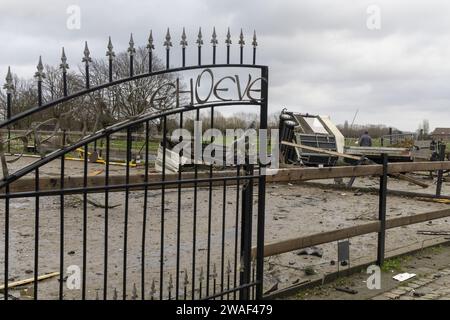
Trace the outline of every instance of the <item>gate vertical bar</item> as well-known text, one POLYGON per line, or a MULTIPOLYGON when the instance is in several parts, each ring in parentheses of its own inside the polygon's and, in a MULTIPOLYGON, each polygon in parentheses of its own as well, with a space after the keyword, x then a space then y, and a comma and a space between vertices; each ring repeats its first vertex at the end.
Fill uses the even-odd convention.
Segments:
POLYGON ((4 300, 8 300, 9 294, 9 233, 10 213, 9 211, 10 207, 9 188, 9 184, 8 183, 5 188, 5 229, 4 256, 5 260, 4 267, 4 288, 3 292, 4 296, 4 300))
MULTIPOLYGON (((63 299, 64 267, 64 231, 65 233, 64 226, 64 193, 62 192, 60 196, 60 256, 60 260, 59 291, 59 299, 61 300, 63 299)), ((65 189, 64 188, 65 164, 65 157, 63 154, 61 157, 60 186, 61 190, 65 189)), ((62 139, 62 146, 64 149, 65 145, 66 135, 66 131, 64 129, 62 139)))
MULTIPOLYGON (((207 243, 207 266, 206 289, 206 295, 209 296, 210 277, 211 243, 211 233, 212 211, 212 188, 213 190, 212 180, 210 180, 209 183, 208 207, 208 220, 207 243)), ((213 129, 214 127, 214 107, 211 107, 210 128, 213 129)), ((212 161, 209 167, 209 179, 212 179, 213 175, 213 166, 212 161)), ((214 141, 214 137, 211 137, 210 141, 211 145, 214 141)))
POLYGON ((109 232, 109 191, 107 187, 109 184, 109 172, 110 150, 110 136, 109 133, 106 137, 106 146, 105 179, 105 206, 104 231, 105 229, 104 236, 104 262, 103 297, 104 300, 107 300, 108 284, 108 252, 109 238, 108 240, 109 232))
MULTIPOLYGON (((257 232, 257 242, 256 265, 256 279, 257 283, 256 288, 256 299, 258 300, 262 298, 263 290, 264 259, 264 242, 265 220, 265 199, 266 177, 264 172, 261 172, 261 163, 260 165, 260 172, 258 190, 258 209, 257 232)), ((261 77, 264 79, 261 82, 261 100, 260 123, 260 130, 267 130, 268 95, 268 67, 263 67, 261 77)), ((267 145, 262 149, 267 151, 267 145)), ((254 41, 256 43, 256 35, 254 41)), ((261 151, 262 146, 259 146, 261 151)))
MULTIPOLYGON (((198 184, 196 180, 198 179, 198 164, 199 159, 197 159, 197 151, 195 151, 196 144, 195 142, 194 151, 194 178, 195 182, 194 182, 193 217, 193 227, 192 232, 193 236, 192 253, 192 277, 191 282, 192 289, 191 296, 192 300, 195 300, 195 290, 196 268, 196 251, 197 221, 197 188, 198 184)), ((196 121, 198 122, 200 118, 200 113, 197 107, 196 114, 196 121)))
POLYGON ((377 261, 377 265, 381 266, 384 262, 385 246, 386 220, 386 211, 387 189, 387 180, 388 162, 388 158, 387 154, 382 154, 383 168, 383 172, 380 177, 379 198, 379 212, 380 230, 378 233, 377 261))
MULTIPOLYGON (((82 300, 86 300, 86 285, 87 263, 87 193, 85 190, 83 193, 83 233, 82 256, 82 266, 83 264, 82 271, 82 300)), ((84 157, 83 162, 84 160, 83 179, 83 186, 86 190, 87 186, 87 182, 88 160, 88 144, 84 144, 84 157)))
POLYGON ((130 170, 131 154, 132 142, 131 133, 131 129, 129 126, 127 129, 126 162, 126 174, 125 181, 126 185, 125 192, 125 201, 124 234, 124 238, 123 261, 123 285, 122 283, 123 289, 122 296, 123 300, 126 300, 127 292, 127 279, 128 245, 128 227, 129 205, 129 191, 130 170))
MULTIPOLYGON (((165 221, 164 222, 165 216, 165 184, 161 184, 161 222, 160 247, 160 300, 163 300, 164 276, 164 239, 165 239, 164 235, 165 221)), ((167 139, 167 118, 165 115, 162 120, 163 120, 163 125, 162 132, 163 136, 162 139, 163 147, 162 166, 161 179, 163 183, 165 181, 166 169, 166 161, 167 139)))
MULTIPOLYGON (((253 199, 253 179, 249 178, 245 183, 243 187, 242 202, 241 232, 241 245, 240 264, 241 262, 240 271, 240 286, 250 284, 251 278, 251 257, 252 223, 253 199)), ((249 286, 244 288, 240 289, 240 300, 248 300, 250 296, 250 290, 249 286)), ((253 165, 248 164, 248 157, 244 167, 245 175, 249 176, 253 174, 253 165)), ((248 146, 247 142, 245 146, 248 146)))
POLYGON ((148 120, 145 124, 145 167, 144 180, 146 184, 144 190, 143 219, 142 230, 142 242, 141 265, 141 296, 142 300, 145 300, 145 259, 146 237, 147 216, 148 198, 148 185, 147 185, 149 177, 148 173, 149 171, 149 156, 148 158, 149 150, 149 124, 148 120))
MULTIPOLYGON (((177 199, 177 236, 176 245, 177 249, 176 250, 176 286, 175 291, 176 299, 177 301, 179 297, 180 285, 180 258, 181 228, 181 192, 182 184, 181 186, 182 172, 182 162, 181 162, 183 154, 183 149, 181 148, 179 152, 178 176, 179 182, 177 186, 178 190, 177 199)), ((180 112, 179 125, 180 129, 184 128, 183 127, 183 112, 180 112)), ((179 140, 180 144, 183 140, 183 136, 180 135, 179 140)))
MULTIPOLYGON (((35 240, 34 247, 35 245, 34 258, 34 293, 33 295, 35 301, 38 297, 38 277, 39 271, 38 273, 39 263, 39 233, 40 203, 40 199, 37 194, 35 197, 35 240)), ((35 191, 39 193, 39 169, 35 169, 35 191)))

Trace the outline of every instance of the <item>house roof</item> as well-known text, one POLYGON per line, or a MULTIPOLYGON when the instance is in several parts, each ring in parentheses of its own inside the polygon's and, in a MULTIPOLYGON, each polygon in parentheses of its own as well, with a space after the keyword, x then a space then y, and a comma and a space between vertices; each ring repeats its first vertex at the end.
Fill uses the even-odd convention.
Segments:
POLYGON ((433 135, 450 135, 450 128, 435 128, 435 130, 430 134, 433 135))

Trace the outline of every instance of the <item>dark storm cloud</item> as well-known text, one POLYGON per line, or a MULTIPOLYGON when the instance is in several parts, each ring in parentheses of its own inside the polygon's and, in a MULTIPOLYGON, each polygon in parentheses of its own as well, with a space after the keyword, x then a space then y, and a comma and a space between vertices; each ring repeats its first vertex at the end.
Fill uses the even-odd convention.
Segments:
MULTIPOLYGON (((258 63, 270 65, 270 109, 275 111, 285 107, 305 112, 330 115, 334 121, 341 123, 352 118, 355 111, 360 108, 357 123, 382 123, 413 131, 424 118, 429 119, 431 126, 449 126, 448 111, 450 102, 450 34, 450 3, 444 0, 420 1, 365 1, 312 0, 308 1, 231 0, 225 1, 198 0, 186 1, 131 1, 116 0, 106 1, 21 1, 3 0, 0 4, 0 40, 3 45, 0 54, 0 78, 4 79, 7 66, 11 65, 15 73, 28 78, 33 74, 38 56, 42 55, 45 63, 56 65, 59 61, 60 48, 64 45, 73 70, 81 59, 84 40, 88 40, 92 56, 104 58, 107 36, 112 36, 116 51, 126 49, 130 32, 133 32, 136 44, 145 44, 149 30, 153 28, 159 54, 163 53, 162 45, 166 28, 170 26, 174 45, 178 44, 182 26, 186 27, 189 37, 189 50, 194 50, 195 34, 201 25, 206 45, 214 25, 220 37, 219 50, 223 48, 223 39, 227 26, 231 28, 235 46, 240 28, 244 29, 249 45, 251 33, 256 28, 260 45, 258 49, 258 63), (81 29, 73 31, 66 28, 66 10, 69 5, 79 5, 81 9, 81 29), (381 10, 381 30, 369 30, 366 26, 368 5, 378 5, 381 10)), ((192 54, 189 62, 194 63, 192 54)))

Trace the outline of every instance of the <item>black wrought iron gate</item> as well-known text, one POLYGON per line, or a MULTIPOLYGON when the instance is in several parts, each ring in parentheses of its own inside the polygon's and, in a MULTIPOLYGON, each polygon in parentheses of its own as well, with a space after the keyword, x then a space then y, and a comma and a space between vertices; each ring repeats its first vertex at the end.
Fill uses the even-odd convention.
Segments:
MULTIPOLYGON (((4 178, 0 183, 2 207, 0 211, 0 264, 3 270, 1 295, 6 300, 20 297, 16 281, 31 278, 25 285, 30 288, 21 295, 37 299, 257 299, 262 297, 265 194, 264 164, 240 163, 217 170, 211 163, 197 163, 187 166, 179 162, 174 170, 173 163, 185 156, 181 150, 178 155, 170 151, 174 142, 184 142, 182 137, 175 141, 168 131, 188 125, 186 119, 199 120, 202 112, 209 111, 208 126, 214 128, 217 111, 232 105, 258 111, 258 129, 267 129, 268 67, 256 64, 256 36, 252 37, 252 63, 244 63, 244 34, 239 37, 239 63, 231 64, 231 38, 229 30, 225 42, 225 63, 216 63, 217 36, 214 29, 211 41, 210 63, 204 64, 202 35, 200 30, 196 43, 197 60, 195 65, 186 65, 187 40, 183 29, 181 44, 181 67, 171 67, 171 37, 168 30, 165 39, 165 67, 157 69, 152 33, 149 38, 146 55, 136 64, 136 49, 131 36, 127 59, 128 76, 116 79, 115 56, 110 39, 107 54, 108 58, 106 83, 92 79, 91 59, 87 43, 84 52, 84 88, 71 94, 66 56, 63 48, 60 69, 60 96, 54 99, 46 98, 44 84, 45 74, 41 59, 35 76, 37 81, 37 106, 18 112, 15 108, 14 87, 10 71, 6 80, 7 117, 0 125, 2 140, 0 153, 4 178), (70 119, 81 119, 92 103, 96 106, 105 102, 119 105, 117 94, 125 87, 131 95, 141 89, 154 91, 144 102, 153 108, 128 116, 112 114, 113 122, 102 126, 102 108, 95 109, 84 118, 92 127, 75 135, 70 119), (178 76, 182 71, 197 75, 195 86, 193 80, 183 87, 178 76), (224 97, 226 80, 236 88, 237 98, 224 97), (200 82, 205 83, 206 76, 212 80, 209 92, 200 91, 200 82), (146 79, 159 79, 157 87, 147 88, 146 79), (237 73, 249 73, 247 84, 243 85, 237 73), (219 81, 214 82, 215 70, 224 73, 219 81), (254 81, 250 75, 260 73, 254 81), (153 160, 160 171, 153 169, 153 160), (226 74, 227 70, 234 70, 232 75, 226 74), (152 158, 156 151, 159 158, 152 158)), ((227 148, 225 137, 221 143, 227 148)))

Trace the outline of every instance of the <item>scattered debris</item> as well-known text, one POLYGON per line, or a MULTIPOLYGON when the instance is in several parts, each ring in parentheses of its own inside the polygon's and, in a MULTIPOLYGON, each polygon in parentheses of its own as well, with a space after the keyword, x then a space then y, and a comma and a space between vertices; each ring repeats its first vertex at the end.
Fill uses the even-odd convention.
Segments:
POLYGON ((265 292, 264 291, 264 295, 266 295, 275 291, 278 290, 278 282, 276 283, 269 289, 265 292))
POLYGON ((450 231, 429 231, 423 230, 419 230, 418 229, 417 234, 426 235, 433 235, 433 236, 437 235, 441 235, 448 236, 450 235, 450 231))
POLYGON ((25 288, 20 291, 20 299, 25 300, 29 300, 33 299, 34 296, 33 291, 31 288, 25 288))
POLYGON ((308 276, 317 274, 317 271, 311 266, 309 266, 305 268, 304 271, 307 276, 308 274, 308 276))
POLYGON ((337 287, 335 288, 338 292, 339 291, 351 294, 357 294, 358 292, 357 290, 349 288, 350 287, 337 287))
POLYGON ((96 170, 92 172, 89 173, 88 176, 96 176, 104 172, 104 170, 102 169, 98 170, 96 170))
POLYGON ((314 256, 319 257, 321 258, 323 255, 323 251, 321 248, 315 247, 309 247, 304 249, 303 249, 297 252, 296 254, 299 255, 310 255, 314 256))
MULTIPOLYGON (((83 203, 83 199, 82 198, 78 196, 72 195, 73 196, 68 196, 66 201, 65 202, 65 206, 76 208, 80 207, 83 203)), ((105 209, 105 205, 95 200, 91 199, 88 197, 86 202, 96 207, 105 209)), ((108 205, 108 209, 112 209, 116 207, 121 206, 121 204, 116 204, 114 205, 108 205)))
POLYGON ((430 202, 446 204, 450 204, 450 199, 433 198, 417 197, 414 199, 421 201, 430 202))
POLYGON ((399 282, 403 282, 403 281, 407 280, 416 276, 416 274, 412 273, 401 273, 394 276, 393 275, 393 279, 399 281, 399 282))
MULTIPOLYGON (((94 206, 99 208, 103 208, 104 210, 105 206, 105 205, 101 203, 91 199, 87 198, 87 203, 88 203, 94 206)), ((108 208, 111 209, 122 205, 120 204, 116 204, 114 205, 108 205, 108 208)))

